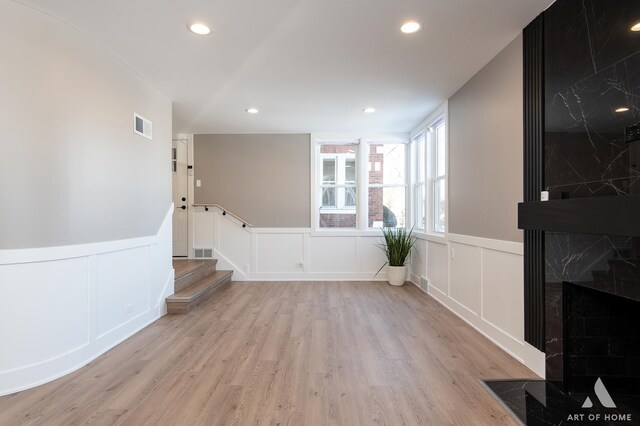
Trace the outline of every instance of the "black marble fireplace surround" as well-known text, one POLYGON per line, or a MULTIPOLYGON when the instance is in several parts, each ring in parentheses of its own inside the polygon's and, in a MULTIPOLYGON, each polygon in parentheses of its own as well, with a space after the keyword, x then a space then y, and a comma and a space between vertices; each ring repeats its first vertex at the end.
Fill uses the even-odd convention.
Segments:
MULTIPOLYGON (((544 233, 545 327, 546 379, 555 383, 565 392, 584 391, 599 377, 615 386, 610 375, 614 358, 596 357, 602 351, 621 353, 611 346, 634 347, 638 336, 625 336, 621 322, 628 324, 640 321, 640 142, 625 143, 625 128, 640 122, 640 33, 629 30, 640 20, 640 0, 557 0, 544 14, 544 89, 543 186, 549 193, 550 202, 525 203, 521 205, 521 224, 533 217, 538 219, 536 228, 544 233), (626 321, 604 313, 610 306, 628 307, 626 321), (579 320, 574 317, 585 303, 598 318, 579 320), (589 325, 587 332, 602 336, 579 336, 579 326, 589 325), (615 112, 620 108, 629 108, 624 112, 615 112), (606 337, 604 330, 613 335, 606 337)), ((639 353, 630 353, 631 359, 615 359, 619 365, 638 360, 639 353)), ((615 380, 617 391, 628 393, 633 389, 615 380)), ((628 372, 619 370, 621 377, 628 372)))
POLYGON ((589 393, 599 376, 611 393, 617 395, 640 395, 640 266, 638 248, 639 239, 634 237, 620 237, 580 234, 546 233, 546 247, 547 306, 546 315, 546 379, 555 383, 567 393, 589 393))
POLYGON ((525 202, 519 205, 519 227, 525 230, 525 320, 527 341, 546 353, 546 381, 487 381, 487 386, 527 424, 640 424, 640 262, 640 141, 626 142, 626 128, 640 123, 640 32, 631 31, 631 27, 640 21, 640 0, 558 0, 525 30, 524 45, 525 71, 525 202), (608 407, 593 393, 598 378, 605 386, 617 407, 608 407), (570 414, 601 413, 601 417, 576 421, 570 414), (544 202, 538 198, 541 190, 548 191, 550 201, 544 202), (594 405, 582 407, 587 396, 594 405))

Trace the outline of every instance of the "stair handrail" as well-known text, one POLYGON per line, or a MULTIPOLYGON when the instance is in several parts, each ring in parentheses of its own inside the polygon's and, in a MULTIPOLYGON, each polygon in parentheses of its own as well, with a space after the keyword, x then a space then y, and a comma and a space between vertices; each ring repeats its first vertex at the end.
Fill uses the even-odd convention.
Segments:
POLYGON ((194 207, 204 207, 206 212, 211 208, 216 208, 222 211, 222 215, 224 216, 228 215, 232 217, 238 221, 242 223, 243 228, 249 227, 253 227, 253 225, 236 214, 230 211, 222 206, 218 204, 212 203, 195 203, 191 205, 194 207))

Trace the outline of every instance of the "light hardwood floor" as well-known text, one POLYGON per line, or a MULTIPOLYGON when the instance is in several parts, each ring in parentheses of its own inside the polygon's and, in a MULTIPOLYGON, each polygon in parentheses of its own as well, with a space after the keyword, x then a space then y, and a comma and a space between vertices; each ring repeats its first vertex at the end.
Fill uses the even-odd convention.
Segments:
POLYGON ((481 425, 516 424, 511 417, 480 385, 478 378, 536 377, 536 376, 412 284, 397 289, 381 282, 237 282, 226 286, 186 316, 166 316, 80 370, 48 384, 0 399, 0 425, 72 425, 76 424, 165 425, 420 425, 481 425))

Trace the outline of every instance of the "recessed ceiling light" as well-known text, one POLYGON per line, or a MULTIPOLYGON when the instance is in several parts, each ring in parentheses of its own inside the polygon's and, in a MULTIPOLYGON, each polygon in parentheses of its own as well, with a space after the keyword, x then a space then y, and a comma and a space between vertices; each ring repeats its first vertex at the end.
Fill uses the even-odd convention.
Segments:
POLYGON ((629 111, 629 108, 627 107, 620 107, 616 109, 615 110, 616 113, 621 113, 629 111))
POLYGON ((197 22, 189 25, 189 27, 190 31, 198 35, 206 35, 210 34, 211 30, 207 25, 199 22, 197 22))
POLYGON ((421 24, 415 21, 409 21, 404 23, 401 27, 401 31, 406 34, 409 34, 414 33, 420 30, 421 28, 421 24))
POLYGON ((631 31, 637 32, 640 31, 640 22, 637 23, 631 27, 631 31))
POLYGON ((260 111, 256 108, 250 107, 252 108, 247 108, 245 111, 248 113, 252 114, 256 114, 260 111))
POLYGON ((362 110, 363 112, 368 114, 373 113, 377 110, 376 109, 372 107, 367 107, 362 110))

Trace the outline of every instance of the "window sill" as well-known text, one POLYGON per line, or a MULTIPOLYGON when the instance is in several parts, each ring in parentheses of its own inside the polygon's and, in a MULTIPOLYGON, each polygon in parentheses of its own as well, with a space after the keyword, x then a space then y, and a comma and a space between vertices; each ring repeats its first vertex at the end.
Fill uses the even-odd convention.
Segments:
POLYGON ((356 209, 354 208, 329 208, 325 207, 320 210, 320 214, 346 214, 355 215, 356 213, 356 209))
POLYGON ((419 239, 433 242, 443 244, 447 244, 448 239, 445 233, 433 233, 421 231, 421 232, 414 231, 414 236, 419 239))

